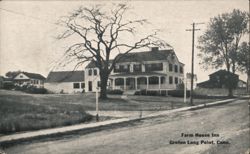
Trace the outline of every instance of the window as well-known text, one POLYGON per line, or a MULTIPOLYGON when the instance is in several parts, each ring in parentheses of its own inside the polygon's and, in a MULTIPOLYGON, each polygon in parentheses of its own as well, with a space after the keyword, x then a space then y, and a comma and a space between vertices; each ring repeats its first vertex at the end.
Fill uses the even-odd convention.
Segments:
POLYGON ((145 71, 148 72, 152 71, 151 65, 152 66, 151 64, 145 64, 145 71))
POLYGON ((75 89, 79 89, 80 88, 80 84, 78 83, 73 83, 73 88, 75 89))
POLYGON ((174 69, 177 74, 178 71, 178 66, 176 65, 174 65, 174 69))
POLYGON ((175 77, 175 84, 178 84, 178 79, 179 78, 175 77))
POLYGON ((20 78, 23 78, 23 75, 20 75, 20 78))
POLYGON ((92 69, 89 69, 88 74, 90 77, 92 74, 92 69))
POLYGON ((141 64, 134 64, 133 67, 134 70, 132 71, 137 72, 141 72, 142 70, 141 64))
POLYGON ((96 77, 97 73, 97 70, 95 68, 94 70, 94 74, 96 77))
POLYGON ((161 83, 162 85, 165 81, 165 77, 161 77, 161 83))
POLYGON ((173 84, 173 77, 171 75, 169 78, 169 84, 173 84))
POLYGON ((124 65, 123 67, 124 69, 128 69, 128 65, 124 65))
POLYGON ((116 79, 115 80, 115 85, 117 86, 124 85, 124 79, 122 78, 118 78, 116 79))
POLYGON ((169 72, 172 72, 173 70, 173 65, 171 64, 169 64, 169 72))
POLYGON ((85 87, 85 83, 81 83, 81 88, 84 89, 85 87))
POLYGON ((157 64, 153 64, 153 66, 152 66, 154 70, 158 71, 162 71, 163 69, 163 64, 161 63, 155 63, 157 64))
POLYGON ((149 84, 159 84, 159 78, 157 77, 149 77, 149 84))
POLYGON ((129 72, 129 65, 120 65, 119 67, 117 66, 115 67, 114 72, 116 73, 129 72))
POLYGON ((161 63, 153 63, 151 64, 145 64, 145 70, 146 72, 155 71, 162 71, 163 69, 163 64, 161 63))
POLYGON ((97 83, 98 88, 99 87, 101 86, 101 82, 99 80, 97 83))
POLYGON ((180 73, 183 74, 183 68, 184 67, 180 66, 180 73))
POLYGON ((115 65, 114 70, 115 73, 119 72, 119 68, 120 69, 119 65, 115 65))

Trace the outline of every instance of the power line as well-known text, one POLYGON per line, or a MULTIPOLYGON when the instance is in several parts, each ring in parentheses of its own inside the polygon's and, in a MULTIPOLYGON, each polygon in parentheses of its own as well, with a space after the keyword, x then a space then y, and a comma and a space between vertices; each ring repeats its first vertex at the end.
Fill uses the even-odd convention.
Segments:
POLYGON ((14 14, 15 14, 26 17, 41 21, 51 24, 64 27, 65 26, 60 25, 56 23, 54 23, 45 19, 40 18, 32 16, 27 15, 23 13, 17 12, 12 10, 1 8, 0 9, 0 10, 14 14))

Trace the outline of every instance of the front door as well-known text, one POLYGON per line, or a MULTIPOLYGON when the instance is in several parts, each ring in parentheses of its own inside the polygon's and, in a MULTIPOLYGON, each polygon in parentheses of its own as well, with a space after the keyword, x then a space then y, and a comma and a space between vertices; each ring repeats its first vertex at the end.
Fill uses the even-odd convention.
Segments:
POLYGON ((126 83, 127 81, 128 89, 129 90, 134 90, 135 88, 135 79, 133 78, 127 78, 126 83))
POLYGON ((89 81, 88 84, 88 91, 92 91, 92 81, 89 81))

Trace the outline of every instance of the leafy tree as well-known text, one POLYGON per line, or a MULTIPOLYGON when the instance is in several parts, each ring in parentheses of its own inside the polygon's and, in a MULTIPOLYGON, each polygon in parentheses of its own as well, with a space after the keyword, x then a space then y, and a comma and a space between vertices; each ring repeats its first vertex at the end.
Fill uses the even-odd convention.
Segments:
POLYGON ((21 72, 20 70, 18 71, 10 71, 5 74, 6 77, 13 78, 21 72))
POLYGON ((157 31, 153 32, 142 37, 138 31, 142 28, 148 23, 146 19, 131 19, 131 14, 129 18, 125 18, 126 13, 128 13, 129 7, 124 4, 114 4, 112 9, 106 9, 104 5, 96 5, 92 7, 79 7, 79 9, 75 11, 68 16, 61 19, 59 23, 67 28, 65 32, 61 34, 58 38, 63 39, 71 37, 74 39, 77 38, 77 42, 68 48, 65 53, 65 58, 69 61, 76 61, 78 62, 76 66, 80 65, 85 62, 92 60, 99 69, 100 71, 101 89, 100 98, 107 98, 106 92, 108 78, 116 63, 124 56, 133 50, 151 46, 167 46, 168 44, 156 37, 157 31), (111 61, 109 56, 118 54, 119 53, 123 53, 122 56, 118 56, 111 61), (126 42, 124 38, 131 38, 131 44, 126 42))
POLYGON ((250 89, 250 48, 249 50, 250 43, 244 42, 243 41, 239 47, 239 52, 237 52, 237 58, 236 60, 238 65, 238 69, 239 71, 247 74, 247 91, 249 91, 250 89))
MULTIPOLYGON (((216 16, 218 17, 211 18, 206 31, 199 39, 199 44, 198 48, 200 49, 198 56, 201 60, 200 64, 201 63, 204 67, 206 69, 210 67, 213 68, 218 68, 226 66, 227 71, 230 72, 235 73, 237 68, 237 63, 236 61, 237 53, 239 49, 239 45, 242 38, 248 31, 247 29, 248 19, 248 13, 238 10, 234 10, 230 13, 226 13, 216 16)), ((228 96, 232 96, 232 91, 233 87, 228 87, 229 92, 228 96)))

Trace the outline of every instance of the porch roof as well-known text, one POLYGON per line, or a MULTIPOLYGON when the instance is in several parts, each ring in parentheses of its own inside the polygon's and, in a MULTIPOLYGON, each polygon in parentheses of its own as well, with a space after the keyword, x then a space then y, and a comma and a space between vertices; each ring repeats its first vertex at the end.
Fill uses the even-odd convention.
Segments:
POLYGON ((152 76, 165 76, 167 75, 163 73, 151 72, 130 72, 126 73, 122 73, 111 75, 110 74, 111 79, 113 77, 136 77, 137 75, 137 77, 152 76))

